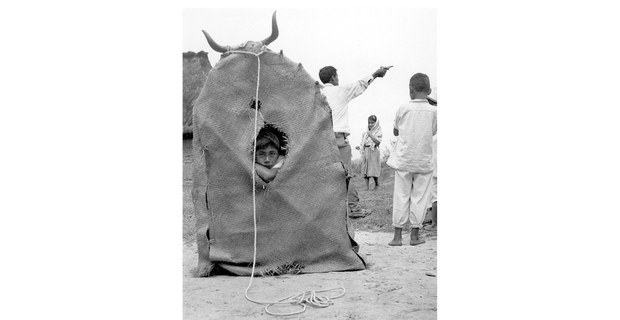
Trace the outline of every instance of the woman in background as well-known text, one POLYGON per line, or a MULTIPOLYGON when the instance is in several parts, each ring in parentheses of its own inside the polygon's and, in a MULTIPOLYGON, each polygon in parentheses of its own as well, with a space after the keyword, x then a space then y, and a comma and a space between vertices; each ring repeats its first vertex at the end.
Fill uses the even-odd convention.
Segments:
POLYGON ((379 146, 382 139, 382 131, 378 120, 375 115, 371 115, 368 119, 368 131, 363 134, 360 146, 355 149, 361 150, 362 156, 361 174, 362 174, 366 181, 367 190, 369 190, 370 178, 374 178, 374 186, 373 190, 376 190, 379 186, 378 178, 380 175, 381 170, 379 146))

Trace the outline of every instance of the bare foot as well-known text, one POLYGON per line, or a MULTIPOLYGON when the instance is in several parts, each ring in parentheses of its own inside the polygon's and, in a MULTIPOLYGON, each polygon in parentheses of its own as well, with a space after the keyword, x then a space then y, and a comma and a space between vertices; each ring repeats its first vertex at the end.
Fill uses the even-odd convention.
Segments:
POLYGON ((417 238, 419 239, 411 239, 410 241, 410 245, 413 246, 425 243, 425 240, 421 239, 417 238))
POLYGON ((394 235, 393 240, 389 243, 387 244, 390 246, 401 246, 402 244, 402 228, 395 227, 394 231, 394 235))

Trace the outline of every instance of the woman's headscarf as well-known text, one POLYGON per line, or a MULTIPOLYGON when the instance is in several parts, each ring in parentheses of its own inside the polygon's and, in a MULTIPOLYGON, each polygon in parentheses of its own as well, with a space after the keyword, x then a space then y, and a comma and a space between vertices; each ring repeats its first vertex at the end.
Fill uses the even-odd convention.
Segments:
MULTIPOLYGON (((375 138, 381 142, 382 140, 382 132, 381 128, 380 123, 376 116, 373 115, 368 118, 375 120, 375 122, 374 126, 370 129, 370 133, 375 136, 375 138)), ((361 142, 360 149, 363 150, 365 145, 370 145, 370 148, 376 148, 376 145, 372 139, 368 136, 367 132, 364 132, 361 142)))

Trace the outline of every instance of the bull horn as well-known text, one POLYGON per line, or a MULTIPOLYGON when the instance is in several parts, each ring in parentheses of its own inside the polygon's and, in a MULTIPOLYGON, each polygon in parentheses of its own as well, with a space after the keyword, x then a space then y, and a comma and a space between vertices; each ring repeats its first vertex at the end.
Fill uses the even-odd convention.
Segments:
POLYGON ((263 45, 267 46, 267 45, 276 40, 279 35, 279 31, 276 19, 276 12, 275 10, 272 16, 272 34, 267 38, 262 41, 263 45))
POLYGON ((206 38, 209 44, 212 49, 218 52, 223 53, 228 51, 227 48, 221 46, 215 42, 212 38, 206 31, 202 30, 202 31, 206 38))

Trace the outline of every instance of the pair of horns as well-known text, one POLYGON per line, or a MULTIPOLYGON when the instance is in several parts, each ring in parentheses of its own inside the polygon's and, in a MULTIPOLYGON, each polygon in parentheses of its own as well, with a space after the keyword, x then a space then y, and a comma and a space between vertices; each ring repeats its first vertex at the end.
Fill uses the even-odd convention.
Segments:
MULTIPOLYGON (((273 12, 272 19, 272 31, 271 35, 267 38, 260 42, 265 46, 276 40, 279 35, 279 32, 276 19, 276 11, 273 12)), ((202 30, 202 31, 206 38, 210 46, 214 51, 218 52, 223 53, 230 50, 230 47, 226 46, 222 46, 216 43, 210 35, 206 31, 202 30)))

